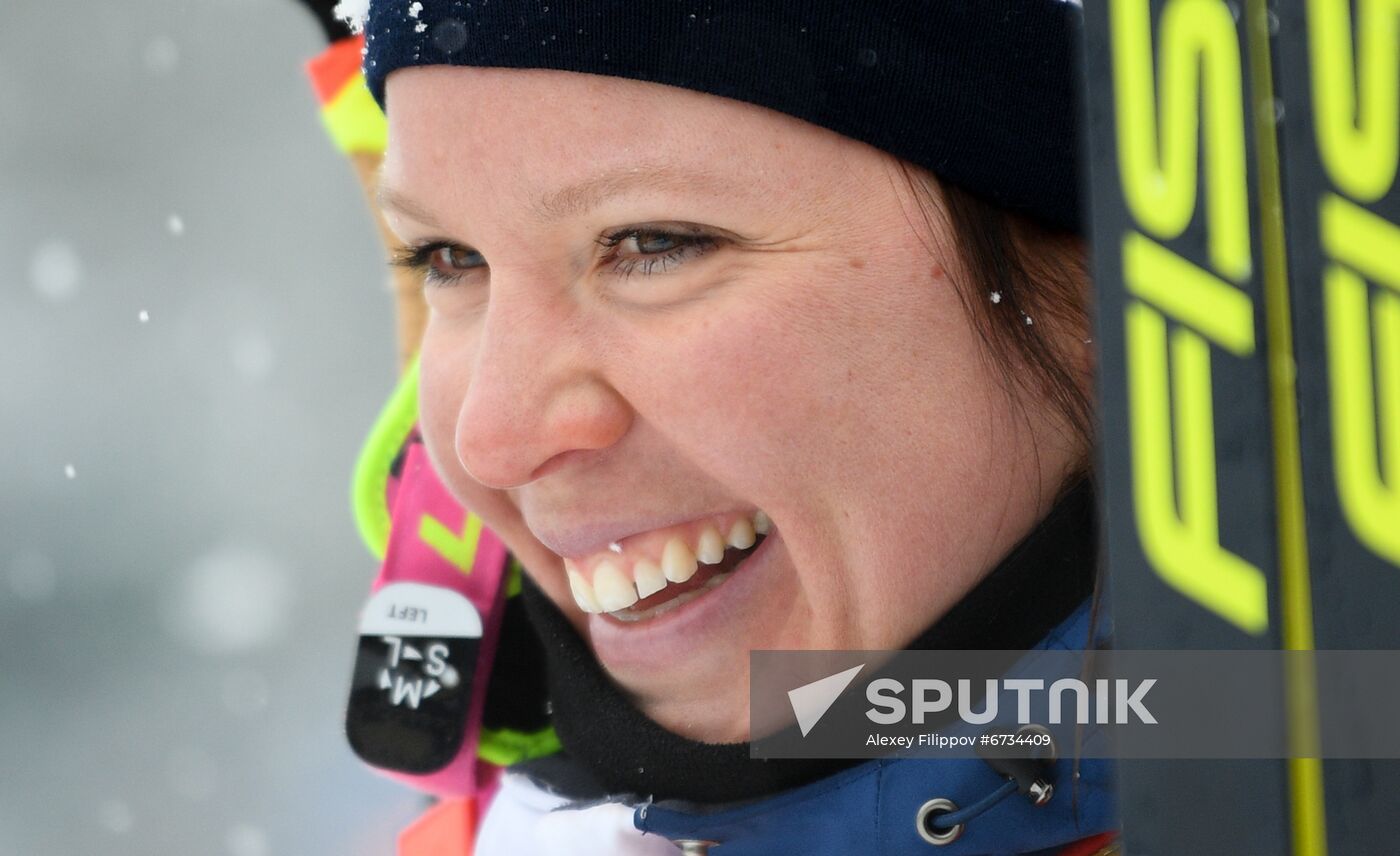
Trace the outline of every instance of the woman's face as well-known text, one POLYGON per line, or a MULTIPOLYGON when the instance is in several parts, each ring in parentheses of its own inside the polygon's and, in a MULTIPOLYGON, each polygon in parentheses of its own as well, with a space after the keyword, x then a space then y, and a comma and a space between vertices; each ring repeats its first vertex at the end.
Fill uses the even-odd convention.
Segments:
POLYGON ((422 350, 421 419, 427 449, 450 490, 503 538, 541 588, 578 627, 608 672, 652 719, 677 732, 710 742, 746 739, 749 649, 900 648, 963 596, 1042 515, 1078 449, 1046 407, 1009 402, 949 279, 956 261, 944 256, 893 162, 877 150, 775 112, 712 96, 626 80, 561 72, 428 67, 395 72, 388 83, 390 142, 383 173, 383 202, 391 225, 427 269, 425 291, 431 314, 422 350))

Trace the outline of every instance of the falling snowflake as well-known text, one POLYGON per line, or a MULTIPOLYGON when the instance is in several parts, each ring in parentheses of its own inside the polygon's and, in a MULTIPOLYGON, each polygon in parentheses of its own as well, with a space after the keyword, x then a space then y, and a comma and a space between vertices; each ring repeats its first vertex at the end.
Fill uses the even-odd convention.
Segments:
POLYGON ((1033 319, 1028 315, 1024 316, 1024 321, 1027 326, 1033 325, 1033 319))
POLYGON ((266 856, 270 851, 270 845, 266 833, 260 828, 246 824, 241 824, 229 829, 225 839, 226 848, 229 856, 266 856))
POLYGON ((138 312, 138 321, 143 324, 148 322, 150 318, 149 311, 143 309, 138 312))
POLYGON ((67 301, 76 294, 84 274, 82 262, 75 249, 69 242, 55 239, 44 242, 38 246, 30 260, 29 273, 32 287, 42 297, 53 302, 67 301))
POLYGON ((285 634, 291 622, 294 596, 294 575, 284 563, 258 549, 240 545, 224 545, 198 559, 173 589, 165 606, 168 630, 204 653, 225 654, 252 650, 271 644, 285 634))
POLYGON ((174 71, 178 64, 179 56, 178 48, 173 40, 167 36, 158 36, 147 43, 142 52, 143 63, 148 71, 154 74, 168 74, 174 71))
POLYGON ((427 24, 423 22, 420 22, 414 25, 414 33, 420 33, 425 32, 427 28, 427 24))
POLYGON ((417 19, 422 11, 423 7, 422 3, 415 0, 411 2, 408 8, 408 14, 410 18, 417 19))
POLYGON ((1002 296, 999 291, 994 291, 990 293, 991 302, 995 304, 999 304, 1001 302, 1002 296))
POLYGON ((231 344, 231 358, 234 368, 240 376, 249 381, 260 381, 267 377, 275 366, 276 356, 272 343, 262 333, 255 331, 245 331, 237 336, 231 344))
POLYGON ((64 469, 64 473, 67 478, 71 480, 76 478, 76 470, 73 464, 70 463, 65 465, 64 469))
POLYGON ((167 228, 170 233, 175 236, 180 236, 184 234, 185 226, 182 219, 179 215, 173 214, 167 218, 167 228))

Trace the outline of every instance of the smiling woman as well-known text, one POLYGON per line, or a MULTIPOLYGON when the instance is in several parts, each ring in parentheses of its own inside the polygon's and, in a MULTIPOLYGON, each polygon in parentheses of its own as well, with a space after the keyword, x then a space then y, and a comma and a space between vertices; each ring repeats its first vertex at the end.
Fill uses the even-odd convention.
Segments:
POLYGON ((1103 764, 1080 767, 1077 813, 1066 796, 1031 822, 1019 801, 1002 803, 956 842, 914 815, 929 795, 975 803, 998 779, 979 762, 765 763, 749 761, 749 652, 766 649, 1031 648, 1048 636, 1087 644, 1094 554, 1093 506, 1084 484, 1090 454, 1087 289, 1078 229, 1070 45, 1075 9, 1054 0, 945 4, 872 3, 858 13, 826 3, 684 4, 642 12, 626 3, 498 4, 371 3, 365 74, 389 121, 378 199, 401 246, 394 261, 417 275, 430 313, 422 336, 419 426, 436 477, 524 564, 529 622, 543 643, 553 721, 564 752, 512 768, 486 816, 477 852, 546 852, 534 829, 578 820, 573 852, 643 852, 657 837, 589 844, 597 809, 543 816, 561 801, 638 805, 637 828, 721 844, 726 853, 922 852, 936 842, 952 853, 1052 852, 1113 825, 1103 764), (709 814, 648 821, 651 799, 708 803, 709 814), (821 815, 839 823, 812 839, 799 829, 821 815), (737 826, 718 808, 754 799, 737 826))
MULTIPOLYGON (((691 92, 658 93, 654 84, 566 72, 439 67, 403 69, 387 81, 390 133, 382 183, 430 224, 396 206, 388 209, 389 224, 424 264, 430 318, 422 350, 421 425, 432 461, 456 496, 506 540, 536 582, 579 628, 607 670, 654 720, 689 737, 716 742, 747 738, 747 653, 749 649, 900 648, 956 601, 1043 516, 1084 449, 1043 401, 1017 409, 986 361, 950 276, 957 260, 928 248, 953 244, 947 234, 930 235, 894 159, 867 145, 754 105, 691 92), (762 510, 774 530, 728 585, 714 585, 682 608, 642 621, 617 621, 658 578, 689 585, 716 578, 726 550, 752 547, 753 534, 740 523, 762 510)), ((647 596, 656 607, 684 590, 667 586, 647 596)))

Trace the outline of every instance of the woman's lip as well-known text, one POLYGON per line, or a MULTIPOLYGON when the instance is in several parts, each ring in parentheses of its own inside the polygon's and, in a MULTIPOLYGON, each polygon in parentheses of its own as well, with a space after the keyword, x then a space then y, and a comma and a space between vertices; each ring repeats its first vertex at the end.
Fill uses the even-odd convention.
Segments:
POLYGON ((770 590, 769 579, 774 572, 775 559, 782 550, 781 534, 776 529, 732 572, 732 576, 713 589, 678 607, 654 618, 632 622, 620 621, 604 614, 589 615, 588 624, 589 635, 595 654, 604 666, 614 670, 628 670, 634 668, 655 668, 678 657, 693 656, 697 649, 705 644, 704 635, 724 628, 748 611, 761 606, 765 590, 770 590))

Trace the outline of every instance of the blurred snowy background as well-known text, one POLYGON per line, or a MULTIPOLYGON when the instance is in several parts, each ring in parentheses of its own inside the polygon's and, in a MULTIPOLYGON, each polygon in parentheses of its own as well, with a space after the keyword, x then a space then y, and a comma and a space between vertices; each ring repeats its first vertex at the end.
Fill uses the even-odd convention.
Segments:
POLYGON ((353 175, 325 138, 300 64, 324 45, 314 21, 291 0, 120 0, 116 2, 0 1, 0 856, 203 854, 235 856, 392 854, 394 835, 421 807, 418 797, 363 770, 342 742, 340 720, 358 607, 376 567, 353 530, 347 495, 354 456, 393 380, 394 348, 382 257, 353 175))

